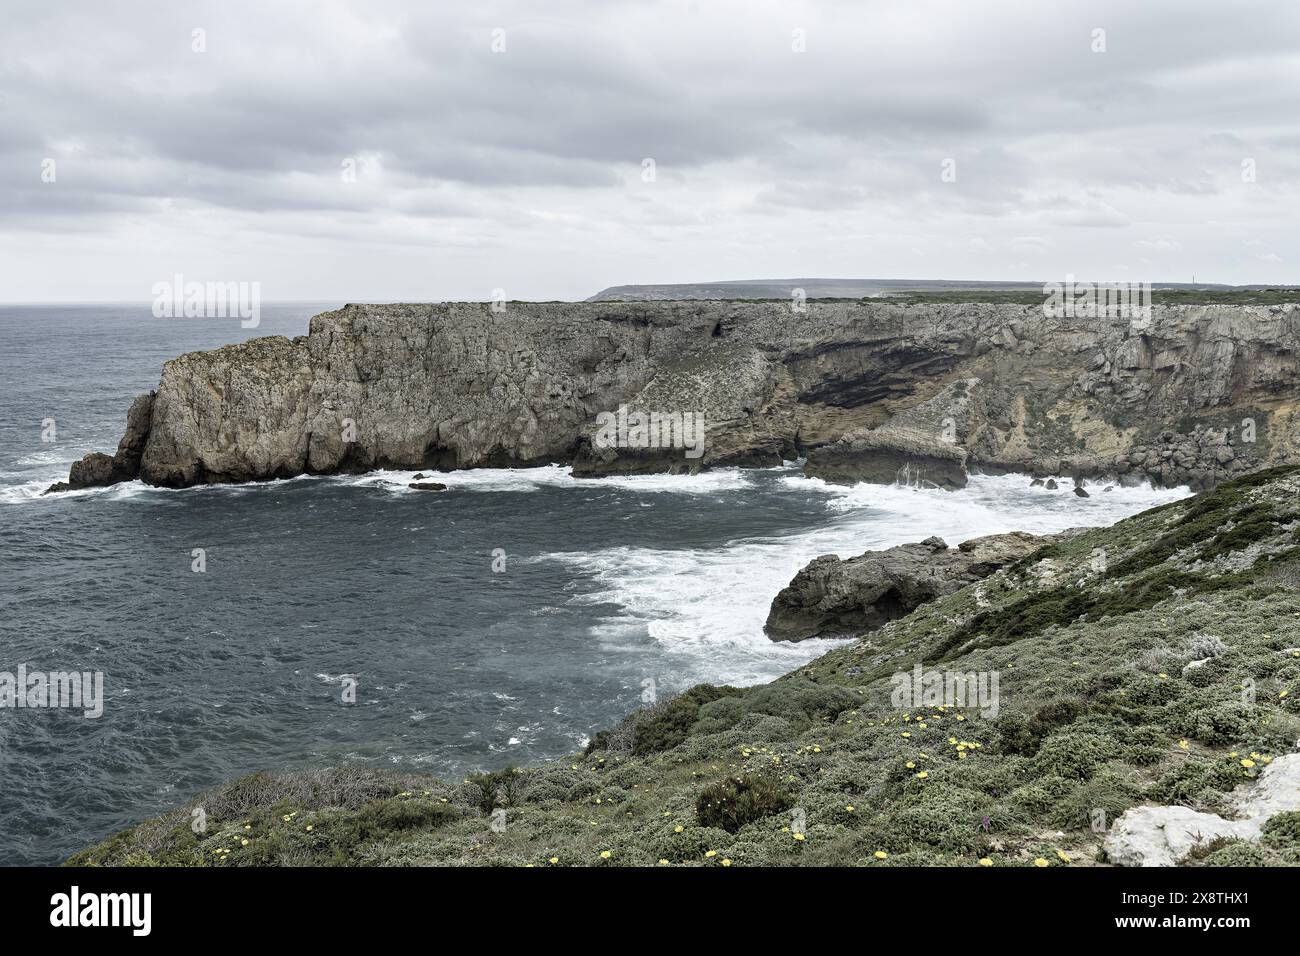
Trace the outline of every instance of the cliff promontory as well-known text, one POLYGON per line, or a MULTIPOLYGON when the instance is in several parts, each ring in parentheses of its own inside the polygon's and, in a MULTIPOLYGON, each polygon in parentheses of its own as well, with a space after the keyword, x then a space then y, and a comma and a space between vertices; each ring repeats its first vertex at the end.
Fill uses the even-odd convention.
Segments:
POLYGON ((119 454, 87 456, 58 490, 139 478, 152 485, 183 486, 396 467, 441 469, 568 462, 576 475, 684 470, 726 465, 769 465, 804 455, 808 473, 834 481, 892 481, 899 476, 956 487, 974 470, 1114 478, 1207 487, 1265 464, 1299 461, 1300 305, 1166 305, 1148 320, 1046 317, 1039 306, 969 303, 894 303, 876 300, 809 301, 797 312, 788 301, 699 301, 505 304, 501 312, 486 304, 354 305, 315 316, 305 338, 266 337, 166 362, 156 394, 136 400, 119 454), (683 441, 683 418, 702 427, 698 448, 683 441), (621 415, 620 427, 603 434, 599 424, 621 415))

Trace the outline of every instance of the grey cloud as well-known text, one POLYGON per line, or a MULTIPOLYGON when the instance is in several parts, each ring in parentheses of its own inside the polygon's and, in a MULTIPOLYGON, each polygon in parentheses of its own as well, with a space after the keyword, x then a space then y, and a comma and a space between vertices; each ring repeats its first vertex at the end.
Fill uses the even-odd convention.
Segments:
MULTIPOLYGON (((988 251, 1004 248, 1042 264, 1058 255, 1103 260, 1156 235, 1176 241, 1213 220, 1258 221, 1282 262, 1299 251, 1271 231, 1294 217, 1300 135, 1293 122, 1300 6, 1281 0, 1236 9, 1208 0, 1098 0, 1087 5, 929 3, 806 2, 769 8, 742 2, 581 2, 482 2, 471 5, 216 2, 115 4, 8 0, 0 51, 0 235, 116 231, 153 223, 171 230, 196 210, 239 217, 246 228, 339 241, 348 234, 494 251, 494 270, 555 238, 667 269, 664 229, 683 228, 682 267, 732 269, 746 242, 787 232, 856 234, 851 218, 871 217, 861 235, 909 234, 908 246, 952 245, 952 260, 933 262, 935 275, 986 267, 988 251), (59 161, 58 184, 41 183, 38 164, 48 155, 59 161), (712 235, 720 252, 710 263, 690 244, 712 235), (1256 159, 1259 181, 1243 189, 1241 158, 1256 159), (653 192, 638 179, 646 156, 658 164, 653 192), (358 183, 340 182, 340 162, 359 161, 358 183), (1091 30, 1106 29, 1107 52, 1090 52, 1091 30), (207 30, 207 52, 189 49, 194 27, 207 30), (938 165, 951 156, 958 180, 941 183, 938 165), (790 49, 794 28, 806 30, 807 53, 790 49), (492 30, 505 29, 507 51, 492 53, 492 30), (1085 234, 1129 231, 1122 243, 1085 234)), ((835 253, 814 244, 827 264, 794 262, 780 273, 833 271, 835 253)))

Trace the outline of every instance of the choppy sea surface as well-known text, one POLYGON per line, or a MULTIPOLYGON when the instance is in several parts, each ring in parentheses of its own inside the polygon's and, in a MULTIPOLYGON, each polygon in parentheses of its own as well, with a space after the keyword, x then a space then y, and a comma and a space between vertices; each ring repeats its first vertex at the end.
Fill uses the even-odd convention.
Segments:
POLYGON ((105 712, 97 720, 64 710, 0 709, 0 864, 49 864, 222 781, 261 768, 356 762, 430 772, 453 779, 475 770, 536 762, 571 752, 637 705, 646 678, 664 695, 704 681, 746 684, 769 680, 823 653, 832 643, 774 644, 761 633, 769 602, 803 564, 820 553, 847 555, 938 534, 950 542, 1010 529, 1045 533, 1079 525, 1106 524, 1186 493, 1122 487, 1084 499, 1031 486, 1025 477, 978 477, 957 493, 868 485, 841 487, 802 477, 797 468, 574 480, 566 467, 446 473, 447 493, 409 491, 410 471, 168 491, 138 483, 45 497, 40 493, 88 450, 114 450, 132 397, 157 385, 162 362, 184 352, 270 334, 305 335, 309 316, 339 303, 266 305, 260 328, 245 331, 236 320, 154 319, 148 306, 0 306, 0 671, 102 671, 105 712), (194 571, 194 549, 204 550, 206 571, 194 571), (355 703, 342 700, 354 680, 355 703))

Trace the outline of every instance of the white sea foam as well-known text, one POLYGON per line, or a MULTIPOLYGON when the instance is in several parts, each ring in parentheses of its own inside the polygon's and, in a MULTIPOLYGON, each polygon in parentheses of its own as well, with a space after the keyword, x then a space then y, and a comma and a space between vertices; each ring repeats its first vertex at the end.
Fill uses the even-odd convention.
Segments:
POLYGON ((67 451, 50 450, 38 452, 16 459, 14 464, 21 466, 61 465, 65 468, 81 456, 71 456, 67 451))
MULTIPOLYGON (((572 490, 615 489, 631 492, 705 495, 744 489, 752 485, 752 478, 739 468, 719 469, 692 475, 657 474, 574 478, 569 466, 551 465, 532 468, 504 469, 471 469, 446 472, 381 470, 358 475, 324 477, 304 475, 283 479, 235 484, 201 485, 183 489, 157 488, 135 480, 104 488, 79 489, 50 496, 104 494, 119 498, 134 497, 146 493, 160 495, 193 494, 252 494, 262 490, 281 487, 290 482, 325 481, 361 488, 374 488, 398 494, 424 494, 408 487, 421 474, 425 481, 441 482, 451 490, 462 492, 529 492, 547 488, 559 488, 572 490)), ((20 503, 40 498, 50 485, 66 478, 66 469, 47 478, 0 486, 0 503, 20 503)))
POLYGON ((771 679, 825 652, 834 642, 815 639, 794 644, 770 641, 761 630, 772 599, 811 558, 831 552, 845 557, 938 534, 953 546, 972 537, 1015 530, 1050 533, 1081 525, 1107 525, 1142 510, 1187 496, 1187 489, 1115 488, 1108 493, 1093 485, 1090 498, 1077 498, 1066 486, 1056 491, 1030 487, 1027 476, 973 477, 966 488, 951 492, 865 484, 847 487, 790 476, 779 480, 789 493, 825 496, 828 520, 825 526, 784 536, 741 539, 702 549, 661 549, 616 547, 588 553, 555 553, 538 558, 567 564, 595 582, 594 591, 573 598, 574 603, 611 606, 611 614, 593 631, 609 650, 633 650, 647 639, 687 658, 682 664, 700 678, 749 683, 771 679))
POLYGON ((18 484, 0 487, 0 504, 14 504, 41 501, 49 502, 68 498, 91 497, 102 497, 110 499, 129 499, 159 489, 153 489, 137 480, 104 487, 94 487, 71 490, 45 495, 50 486, 63 478, 54 478, 22 482, 18 484))
POLYGON ((444 483, 449 490, 481 492, 525 492, 548 488, 586 489, 610 488, 649 493, 711 494, 720 491, 739 490, 751 486, 752 480, 744 471, 735 468, 710 470, 693 475, 676 475, 664 474, 573 478, 571 466, 554 465, 509 469, 471 469, 441 472, 426 470, 398 471, 378 471, 359 476, 331 479, 363 487, 377 487, 396 492, 415 492, 407 487, 419 475, 425 476, 420 480, 444 483))
POLYGON ((31 501, 40 498, 53 482, 45 481, 27 481, 17 484, 10 484, 0 488, 0 503, 13 504, 31 501))

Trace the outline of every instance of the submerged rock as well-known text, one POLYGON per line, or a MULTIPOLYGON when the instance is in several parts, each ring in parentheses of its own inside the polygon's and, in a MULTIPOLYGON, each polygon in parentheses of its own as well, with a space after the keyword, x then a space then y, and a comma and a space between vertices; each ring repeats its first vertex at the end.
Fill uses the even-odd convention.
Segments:
POLYGON ((1048 544, 1053 539, 1017 532, 972 539, 951 550, 940 537, 879 551, 871 551, 847 560, 828 554, 812 560, 773 601, 764 629, 772 640, 798 641, 817 636, 854 635, 873 630, 929 601, 955 591, 1048 544))
POLYGON ((447 484, 436 482, 412 482, 408 484, 409 488, 417 490, 434 491, 443 491, 447 490, 447 484))

